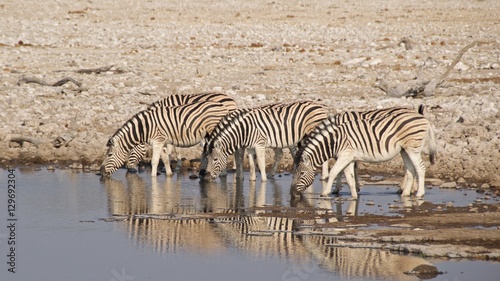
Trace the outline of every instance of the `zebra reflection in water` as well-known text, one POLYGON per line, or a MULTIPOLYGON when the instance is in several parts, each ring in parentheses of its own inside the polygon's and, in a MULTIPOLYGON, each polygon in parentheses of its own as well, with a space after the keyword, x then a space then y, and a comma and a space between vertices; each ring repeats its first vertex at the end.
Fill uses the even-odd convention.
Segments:
MULTIPOLYGON (((313 218, 300 220, 290 215, 298 210, 315 215, 330 215, 333 222, 349 212, 356 216, 356 211, 350 210, 351 203, 358 201, 349 201, 345 214, 337 214, 336 201, 308 197, 294 206, 284 206, 282 187, 279 181, 272 180, 258 184, 253 183, 248 187, 243 186, 243 182, 230 177, 218 184, 211 182, 188 181, 181 175, 160 181, 153 178, 150 185, 137 174, 127 174, 125 183, 115 179, 109 179, 104 182, 108 196, 110 215, 121 215, 116 223, 125 231, 136 246, 152 249, 159 254, 190 251, 196 253, 219 253, 226 252, 228 247, 235 248, 239 253, 253 257, 276 257, 291 263, 291 268, 309 265, 310 269, 330 272, 348 278, 363 277, 396 280, 414 280, 413 276, 402 274, 421 264, 430 264, 423 259, 418 257, 396 255, 385 251, 370 249, 356 249, 332 247, 338 245, 336 238, 306 233, 300 226, 307 224, 317 226, 328 221, 313 218), (195 189, 186 190, 186 185, 192 185, 195 189)), ((292 277, 293 271, 286 270, 283 277, 292 277)))

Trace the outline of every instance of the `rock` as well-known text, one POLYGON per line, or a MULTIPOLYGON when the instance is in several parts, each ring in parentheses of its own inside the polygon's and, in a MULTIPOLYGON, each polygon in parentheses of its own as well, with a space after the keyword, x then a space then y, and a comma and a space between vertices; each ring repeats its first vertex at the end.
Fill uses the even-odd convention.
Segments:
POLYGON ((365 61, 367 59, 364 57, 359 57, 361 58, 357 58, 351 59, 343 63, 343 65, 350 66, 358 64, 360 64, 360 63, 365 61))
POLYGON ((441 184, 440 187, 443 188, 455 188, 457 187, 457 183, 453 181, 454 182, 446 182, 441 184))
POLYGON ((438 270, 435 266, 424 264, 420 265, 419 265, 410 271, 408 272, 404 272, 404 274, 411 275, 413 275, 420 279, 432 279, 441 274, 443 274, 443 272, 438 271, 438 270))
POLYGON ((467 71, 470 67, 461 62, 459 62, 455 65, 454 69, 460 72, 462 72, 467 71))

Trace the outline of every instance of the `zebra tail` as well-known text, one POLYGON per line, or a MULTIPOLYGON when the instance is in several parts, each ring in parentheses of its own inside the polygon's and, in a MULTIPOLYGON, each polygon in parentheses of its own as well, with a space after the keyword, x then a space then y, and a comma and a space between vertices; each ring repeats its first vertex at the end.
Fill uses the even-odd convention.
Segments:
POLYGON ((428 146, 430 162, 432 164, 434 164, 437 157, 437 146, 434 131, 432 125, 430 125, 428 131, 428 146))

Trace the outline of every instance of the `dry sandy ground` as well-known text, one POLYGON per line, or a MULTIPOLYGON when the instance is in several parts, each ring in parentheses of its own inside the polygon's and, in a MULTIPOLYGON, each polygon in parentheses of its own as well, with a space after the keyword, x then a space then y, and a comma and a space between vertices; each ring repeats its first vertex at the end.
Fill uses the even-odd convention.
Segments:
MULTIPOLYGON (((233 95, 241 107, 250 107, 271 102, 304 99, 315 100, 329 106, 333 112, 379 108, 397 105, 428 105, 427 117, 434 123, 439 141, 439 161, 428 169, 428 176, 450 181, 462 178, 469 184, 486 182, 498 187, 500 179, 499 103, 500 63, 498 40, 500 25, 498 1, 422 1, 412 4, 400 0, 384 1, 145 1, 7 1, 0 4, 0 80, 0 116, 3 121, 0 125, 1 164, 23 164, 33 162, 61 165, 74 163, 95 168, 102 161, 107 138, 135 113, 144 108, 140 102, 151 102, 174 92, 186 94, 207 91, 220 91, 233 95), (486 42, 467 51, 432 97, 389 98, 377 85, 381 79, 393 86, 419 79, 430 80, 443 73, 461 49, 474 41, 486 42), (74 79, 80 86, 71 82, 55 87, 26 82, 35 77, 51 84, 68 77, 74 79), (77 70, 98 68, 112 66, 108 71, 86 74, 77 70), (411 39, 412 49, 396 44, 404 37, 411 39), (13 141, 19 137, 26 138, 36 143, 13 141)), ((402 162, 399 158, 386 164, 361 166, 368 171, 401 174, 402 162)), ((188 159, 198 157, 199 147, 182 152, 188 159)), ((290 166, 290 157, 284 161, 284 169, 290 166)))
MULTIPOLYGON (((500 48, 498 44, 500 32, 500 0, 426 1, 380 0, 328 1, 320 0, 178 1, 26 1, 4 0, 0 4, 0 161, 1 166, 37 163, 58 166, 71 164, 75 167, 96 168, 102 161, 107 138, 136 112, 145 108, 140 102, 151 102, 174 92, 184 94, 208 91, 219 91, 233 95, 241 107, 250 107, 272 102, 303 99, 314 100, 329 106, 333 112, 387 107, 397 105, 427 105, 427 116, 435 125, 439 148, 439 158, 435 166, 428 166, 427 175, 445 181, 455 181, 464 186, 479 186, 485 182, 492 186, 500 186, 500 112, 500 48), (443 73, 462 48, 475 41, 486 42, 468 50, 433 96, 390 97, 376 85, 383 79, 393 86, 419 79, 430 80, 443 73), (75 80, 58 87, 27 82, 36 78, 51 84, 68 77, 75 80), (411 39, 412 49, 397 43, 404 37, 411 39), (112 66, 105 71, 77 71, 112 66)), ((402 160, 396 159, 386 164, 362 165, 361 169, 368 173, 402 174, 402 160)), ((498 236, 490 236, 489 228, 481 236, 493 238, 480 245, 498 248, 498 236)), ((183 150, 183 155, 189 159, 197 157, 200 148, 183 150)), ((460 226, 452 225, 448 233, 460 233, 460 226)), ((498 227, 498 210, 491 210, 494 214, 498 227)), ((290 166, 289 157, 282 168, 290 166)), ((468 215, 468 210, 456 211, 468 215)), ((485 217, 473 217, 480 221, 485 217)))

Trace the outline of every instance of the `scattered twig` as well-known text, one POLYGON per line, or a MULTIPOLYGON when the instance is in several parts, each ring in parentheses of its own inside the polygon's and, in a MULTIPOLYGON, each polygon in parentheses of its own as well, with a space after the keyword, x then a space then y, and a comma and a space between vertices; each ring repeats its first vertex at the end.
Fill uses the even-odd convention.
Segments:
POLYGON ((24 143, 24 142, 28 142, 33 144, 33 145, 37 146, 43 143, 44 142, 40 140, 32 137, 27 137, 19 135, 12 135, 9 140, 9 142, 14 142, 19 143, 22 147, 24 143))
POLYGON ((84 74, 93 74, 91 73, 99 74, 105 72, 111 72, 116 74, 120 74, 125 72, 125 71, 119 68, 111 69, 115 66, 113 65, 108 66, 90 69, 82 69, 74 71, 77 73, 84 74))
POLYGON ((69 143, 76 138, 76 135, 69 140, 67 142, 66 139, 60 136, 55 139, 52 143, 53 146, 57 148, 64 146, 65 147, 69 146, 69 143))
POLYGON ((72 78, 68 77, 66 77, 54 83, 49 83, 43 80, 34 77, 30 77, 22 76, 19 81, 19 84, 23 82, 26 83, 34 83, 46 86, 51 86, 56 87, 61 86, 69 82, 71 82, 78 86, 80 89, 82 85, 82 84, 72 78))
POLYGON ((401 40, 394 44, 392 44, 385 46, 377 48, 375 49, 378 50, 382 50, 384 49, 396 47, 400 45, 400 44, 404 44, 406 50, 411 50, 413 47, 412 43, 410 39, 406 37, 402 37, 401 40))

